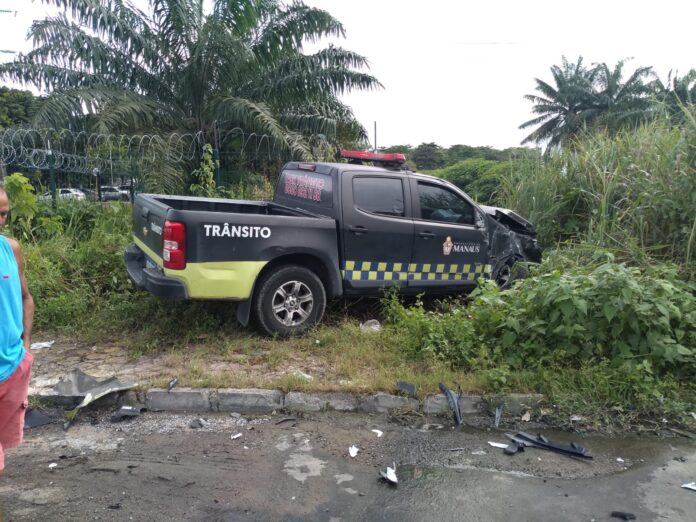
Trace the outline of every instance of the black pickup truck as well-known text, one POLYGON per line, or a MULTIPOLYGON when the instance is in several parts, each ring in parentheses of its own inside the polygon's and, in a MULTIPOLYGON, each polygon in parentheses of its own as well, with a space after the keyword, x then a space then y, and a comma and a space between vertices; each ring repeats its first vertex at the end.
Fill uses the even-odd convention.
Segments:
POLYGON ((327 299, 353 295, 378 295, 384 287, 397 286, 402 293, 461 294, 473 290, 479 278, 493 278, 504 288, 510 281, 515 261, 539 262, 541 258, 533 225, 510 210, 478 205, 464 192, 442 179, 399 169, 405 159, 402 155, 343 151, 349 163, 288 163, 281 170, 273 202, 252 201, 141 194, 136 197, 133 210, 134 243, 125 249, 127 271, 135 285, 159 296, 181 299, 222 299, 238 301, 237 318, 245 326, 252 314, 263 331, 271 335, 287 336, 301 332, 322 320, 327 299))

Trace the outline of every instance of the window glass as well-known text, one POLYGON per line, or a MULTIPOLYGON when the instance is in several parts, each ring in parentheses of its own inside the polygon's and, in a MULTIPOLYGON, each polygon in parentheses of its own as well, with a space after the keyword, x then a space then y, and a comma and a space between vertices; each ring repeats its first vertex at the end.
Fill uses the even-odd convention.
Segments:
POLYGON ((394 216, 404 216, 404 197, 402 183, 399 179, 381 177, 355 177, 353 180, 353 188, 354 200, 356 207, 364 211, 378 214, 382 214, 394 216))
POLYGON ((419 200, 422 219, 433 221, 462 224, 471 225, 475 225, 475 211, 473 205, 455 193, 445 188, 435 185, 419 182, 418 187, 419 200))

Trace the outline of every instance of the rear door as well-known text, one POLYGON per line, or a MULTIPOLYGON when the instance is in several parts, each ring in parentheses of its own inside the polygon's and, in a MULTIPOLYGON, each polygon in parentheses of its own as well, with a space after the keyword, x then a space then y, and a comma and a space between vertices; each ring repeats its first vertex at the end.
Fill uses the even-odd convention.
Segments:
POLYGON ((411 209, 410 187, 406 178, 397 174, 366 172, 341 173, 343 257, 342 272, 346 292, 353 290, 375 294, 383 287, 395 286, 406 287, 408 280, 408 264, 412 255, 414 225, 410 217, 411 209))
POLYGON ((488 264, 488 238, 482 213, 469 199, 445 184, 418 178, 411 178, 413 200, 414 232, 412 261, 409 270, 409 286, 413 288, 452 290, 463 289, 477 285, 477 280, 490 272, 488 264))

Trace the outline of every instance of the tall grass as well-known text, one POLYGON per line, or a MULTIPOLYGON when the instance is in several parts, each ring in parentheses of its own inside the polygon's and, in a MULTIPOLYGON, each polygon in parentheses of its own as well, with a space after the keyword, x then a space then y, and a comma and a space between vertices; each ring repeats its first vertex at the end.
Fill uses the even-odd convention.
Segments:
POLYGON ((679 127, 670 126, 668 121, 657 120, 634 130, 625 131, 616 136, 599 133, 588 133, 563 150, 553 152, 540 159, 528 159, 520 162, 517 168, 502 180, 500 197, 509 208, 513 208, 531 220, 537 227, 541 243, 548 247, 565 240, 581 241, 618 250, 637 260, 658 259, 672 261, 692 271, 696 257, 696 117, 696 107, 684 109, 690 117, 679 127))

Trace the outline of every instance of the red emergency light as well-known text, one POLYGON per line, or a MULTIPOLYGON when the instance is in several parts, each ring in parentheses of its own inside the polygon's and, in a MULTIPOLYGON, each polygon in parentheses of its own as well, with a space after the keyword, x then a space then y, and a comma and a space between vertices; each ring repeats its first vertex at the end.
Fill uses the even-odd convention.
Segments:
POLYGON ((378 153, 363 151, 359 151, 341 150, 340 154, 342 158, 356 160, 377 162, 380 163, 390 163, 394 164, 399 163, 404 163, 406 159, 405 155, 401 153, 378 153))

